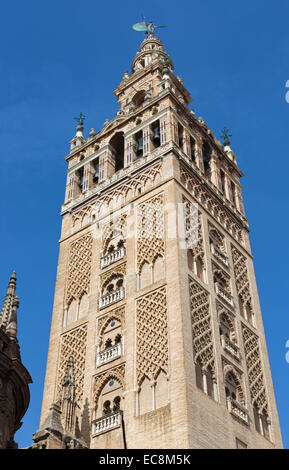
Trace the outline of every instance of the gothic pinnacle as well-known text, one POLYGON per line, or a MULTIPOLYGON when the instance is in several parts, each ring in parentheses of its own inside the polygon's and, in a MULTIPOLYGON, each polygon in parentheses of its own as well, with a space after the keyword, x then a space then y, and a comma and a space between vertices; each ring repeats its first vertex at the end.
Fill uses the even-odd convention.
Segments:
POLYGON ((19 301, 17 296, 15 296, 16 284, 16 273, 14 270, 9 281, 6 295, 4 300, 2 309, 0 313, 0 325, 3 329, 11 334, 11 335, 16 337, 17 331, 17 309, 19 306, 19 301))

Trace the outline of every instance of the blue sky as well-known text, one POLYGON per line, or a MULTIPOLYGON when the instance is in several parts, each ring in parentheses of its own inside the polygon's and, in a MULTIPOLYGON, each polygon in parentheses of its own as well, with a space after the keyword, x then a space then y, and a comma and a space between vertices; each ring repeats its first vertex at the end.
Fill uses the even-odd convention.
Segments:
POLYGON ((157 2, 148 0, 140 8, 135 1, 107 2, 66 0, 43 2, 28 0, 6 2, 1 5, 0 108, 0 151, 2 180, 1 215, 1 248, 0 293, 4 297, 9 277, 14 268, 18 273, 17 293, 20 299, 19 320, 19 334, 23 361, 33 379, 30 407, 16 436, 20 448, 32 443, 32 434, 38 428, 47 355, 61 222, 59 214, 64 195, 66 164, 63 157, 68 153, 68 143, 75 133, 74 117, 81 111, 86 115, 85 136, 91 128, 101 129, 106 118, 113 118, 118 107, 112 91, 120 82, 122 73, 129 69, 143 35, 132 30, 131 25, 140 20, 141 14, 169 28, 161 30, 160 36, 174 63, 175 73, 181 77, 192 96, 197 117, 202 116, 218 138, 223 127, 228 127, 233 135, 231 145, 238 158, 239 166, 244 173, 243 186, 246 213, 250 223, 252 249, 276 396, 285 448, 289 446, 289 414, 288 391, 289 364, 285 360, 285 344, 289 336, 288 295, 288 240, 289 104, 285 99, 285 85, 289 77, 288 55, 289 33, 288 25, 289 5, 288 0, 245 0, 241 2, 206 0, 157 2))

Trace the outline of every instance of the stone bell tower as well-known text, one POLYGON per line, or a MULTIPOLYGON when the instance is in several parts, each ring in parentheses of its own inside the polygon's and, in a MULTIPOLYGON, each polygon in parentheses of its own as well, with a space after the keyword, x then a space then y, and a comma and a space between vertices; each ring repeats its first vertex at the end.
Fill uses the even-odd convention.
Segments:
POLYGON ((226 131, 223 146, 206 125, 188 106, 192 100, 180 77, 175 75, 172 61, 151 27, 132 63, 131 75, 126 71, 114 93, 120 105, 115 118, 105 121, 103 129, 97 133, 92 128, 87 139, 83 137, 84 116, 80 115, 76 134, 70 143, 65 201, 62 207, 62 227, 51 331, 40 428, 34 437, 34 447, 143 448, 281 448, 282 444, 248 235, 249 229, 243 206, 240 181, 242 177, 226 131))

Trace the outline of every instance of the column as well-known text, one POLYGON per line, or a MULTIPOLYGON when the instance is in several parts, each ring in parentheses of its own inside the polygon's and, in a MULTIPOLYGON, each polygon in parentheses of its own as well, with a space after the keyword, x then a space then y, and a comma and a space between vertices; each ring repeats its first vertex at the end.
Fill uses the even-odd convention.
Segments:
POLYGON ((206 372, 203 368, 202 370, 203 382, 203 390, 205 394, 208 394, 207 387, 207 379, 206 372))
POLYGON ((217 164, 218 158, 215 152, 213 150, 211 157, 211 180, 214 185, 219 189, 218 170, 218 166, 217 164))
POLYGON ((202 140, 196 138, 195 141, 195 147, 196 163, 197 167, 203 172, 204 171, 203 158, 202 146, 203 144, 202 140))
POLYGON ((190 135, 185 127, 183 130, 183 151, 187 156, 191 161, 191 150, 190 139, 190 135))
POLYGON ((151 143, 151 130, 149 126, 148 126, 143 129, 143 156, 149 154, 152 149, 151 143))

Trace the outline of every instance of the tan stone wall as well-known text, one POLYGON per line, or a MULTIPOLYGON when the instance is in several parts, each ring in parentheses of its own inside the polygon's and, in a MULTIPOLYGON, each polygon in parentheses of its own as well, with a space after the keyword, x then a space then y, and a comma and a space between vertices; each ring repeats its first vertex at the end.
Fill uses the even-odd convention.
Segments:
MULTIPOLYGON (((166 119, 166 143, 141 159, 137 160, 85 195, 63 205, 63 219, 53 313, 41 421, 45 419, 51 403, 57 400, 65 362, 71 353, 75 358, 75 370, 79 428, 84 438, 90 441, 90 448, 123 448, 126 442, 127 448, 236 448, 236 438, 251 447, 266 448, 282 447, 281 438, 254 274, 246 221, 239 206, 235 207, 218 187, 219 160, 215 156, 212 182, 205 177, 202 156, 202 139, 206 139, 203 125, 182 111, 172 93, 157 101, 158 108, 152 113, 153 106, 141 110, 128 124, 121 121, 103 133, 104 147, 115 130, 123 130, 129 139, 133 130, 147 129, 154 118, 166 119), (243 341, 242 323, 258 336, 264 388, 272 425, 273 443, 258 433, 254 424, 246 357, 243 341), (103 412, 102 393, 106 393, 110 380, 116 381, 121 391, 121 407, 125 427, 118 426, 95 437, 89 436, 92 424, 103 412), (192 262, 189 270, 187 248, 180 248, 181 236, 178 228, 182 222, 179 207, 185 201, 198 203, 200 244, 192 253, 192 262), (232 245, 245 257, 252 309, 256 318, 256 329, 241 318, 232 252, 232 245), (119 321, 122 338, 122 354, 109 362, 97 363, 103 350, 102 327, 110 319, 119 321), (248 418, 247 425, 228 411, 225 389, 225 379, 228 369, 236 373, 248 418), (101 257, 107 254, 110 220, 126 214, 115 238, 115 247, 122 237, 126 251, 124 257, 105 267, 101 267, 101 257), (240 359, 229 353, 220 342, 220 306, 227 312, 234 328, 240 359), (185 135, 194 133, 197 144, 196 160, 192 162, 187 154, 188 145, 180 148, 174 127, 180 121, 185 128, 185 135), (147 240, 139 238, 138 208, 147 206, 149 201, 158 202, 157 218, 152 211, 143 225, 153 238, 147 240), (212 253, 208 222, 217 229, 223 240, 223 255, 212 253), (196 360, 202 361, 202 373, 206 374, 209 395, 196 386, 196 360), (102 296, 116 296, 120 280, 125 288, 125 296, 101 309, 99 303, 102 296), (214 277, 221 276, 227 281, 229 303, 216 292, 214 277), (69 305, 77 305, 84 295, 85 300, 74 320, 69 305), (200 299, 207 299, 202 313, 198 311, 200 299), (200 314, 205 320, 199 324, 195 317, 200 314), (194 268, 197 255, 200 259, 199 269, 194 268), (163 226, 163 238, 157 238, 163 226), (203 268, 203 280, 197 276, 203 268), (155 265, 156 254, 161 256, 155 265), (199 292, 192 294, 192 286, 199 292), (202 340, 206 352, 202 352, 202 340), (141 410, 150 410, 142 415, 141 410)), ((234 180, 239 191, 239 169, 223 155, 226 178, 231 178, 234 166, 234 180)), ((139 75, 138 89, 151 77, 155 79, 153 99, 157 98, 157 87, 162 75, 139 75)), ((87 165, 93 154, 91 141, 83 161, 87 165)), ((122 105, 132 92, 122 95, 119 89, 122 105)), ((75 157, 75 164, 68 169, 72 172, 80 162, 75 157)), ((215 142, 215 152, 222 152, 215 142)))

